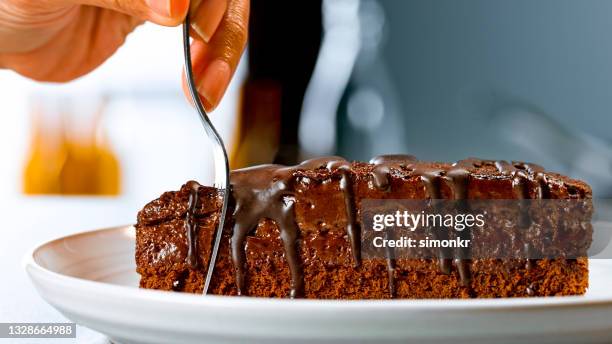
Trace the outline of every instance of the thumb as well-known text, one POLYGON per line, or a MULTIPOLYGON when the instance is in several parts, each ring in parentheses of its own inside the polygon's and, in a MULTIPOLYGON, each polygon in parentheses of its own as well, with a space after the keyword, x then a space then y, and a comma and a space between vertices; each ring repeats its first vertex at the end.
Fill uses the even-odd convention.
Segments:
POLYGON ((138 18, 144 20, 150 21, 160 25, 169 26, 176 26, 182 23, 189 9, 189 0, 76 0, 80 4, 101 7, 124 13, 138 18))

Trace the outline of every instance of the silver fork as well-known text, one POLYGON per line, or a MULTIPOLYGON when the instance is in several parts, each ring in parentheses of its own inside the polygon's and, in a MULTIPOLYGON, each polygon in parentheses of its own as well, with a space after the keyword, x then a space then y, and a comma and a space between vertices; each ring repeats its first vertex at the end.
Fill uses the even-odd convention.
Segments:
POLYGON ((185 69, 187 84, 195 107, 198 113, 209 140, 213 143, 214 173, 214 186, 222 193, 223 201, 219 220, 215 235, 215 239, 209 262, 208 268, 203 291, 203 294, 207 294, 211 280, 219 248, 226 215, 228 204, 230 180, 229 179, 229 163, 227 153, 222 139, 210 120, 202 104, 195 85, 195 81, 192 68, 190 42, 189 38, 190 19, 188 14, 185 19, 183 26, 183 43, 185 63, 185 69))

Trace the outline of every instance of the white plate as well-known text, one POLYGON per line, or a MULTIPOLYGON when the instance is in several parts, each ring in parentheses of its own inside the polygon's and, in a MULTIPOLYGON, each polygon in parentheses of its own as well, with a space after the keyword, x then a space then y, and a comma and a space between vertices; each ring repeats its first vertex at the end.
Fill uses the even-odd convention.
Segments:
POLYGON ((71 320, 106 334, 116 342, 138 343, 269 342, 313 343, 322 342, 440 342, 467 343, 490 342, 612 342, 612 262, 604 260, 590 260, 590 287, 586 296, 512 299, 474 300, 374 300, 352 301, 267 299, 263 298, 208 296, 138 289, 138 276, 135 271, 134 252, 134 228, 128 226, 81 233, 51 241, 36 248, 26 258, 26 270, 43 298, 71 320))

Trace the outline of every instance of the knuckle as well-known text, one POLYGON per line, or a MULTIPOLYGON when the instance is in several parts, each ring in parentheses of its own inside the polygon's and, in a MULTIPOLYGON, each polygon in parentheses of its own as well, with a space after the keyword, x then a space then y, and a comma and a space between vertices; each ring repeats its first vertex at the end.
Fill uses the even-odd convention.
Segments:
POLYGON ((248 29, 246 24, 240 21, 226 20, 224 25, 222 34, 213 36, 213 40, 214 50, 217 51, 217 55, 232 65, 235 65, 238 61, 244 50, 248 37, 248 29))
POLYGON ((237 45, 242 50, 246 44, 248 37, 249 6, 249 0, 230 0, 225 18, 225 24, 227 33, 233 44, 237 45))
POLYGON ((236 45, 242 49, 246 43, 248 36, 248 28, 247 24, 240 20, 230 19, 227 21, 226 30, 227 39, 232 45, 236 45))

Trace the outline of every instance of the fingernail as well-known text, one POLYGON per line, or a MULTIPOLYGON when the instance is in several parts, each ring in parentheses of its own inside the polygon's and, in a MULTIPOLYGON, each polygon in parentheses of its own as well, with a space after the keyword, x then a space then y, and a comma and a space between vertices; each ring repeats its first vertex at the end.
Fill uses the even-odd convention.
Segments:
POLYGON ((205 42, 209 42, 217 29, 226 11, 227 5, 227 0, 203 0, 198 8, 192 25, 194 29, 205 42))
POLYGON ((160 15, 166 17, 171 17, 171 0, 146 0, 147 5, 155 12, 160 15))
POLYGON ((226 90, 230 80, 231 73, 231 69, 228 63, 222 60, 215 60, 206 68, 198 87, 198 91, 205 99, 212 108, 208 110, 211 111, 217 106, 226 90))

